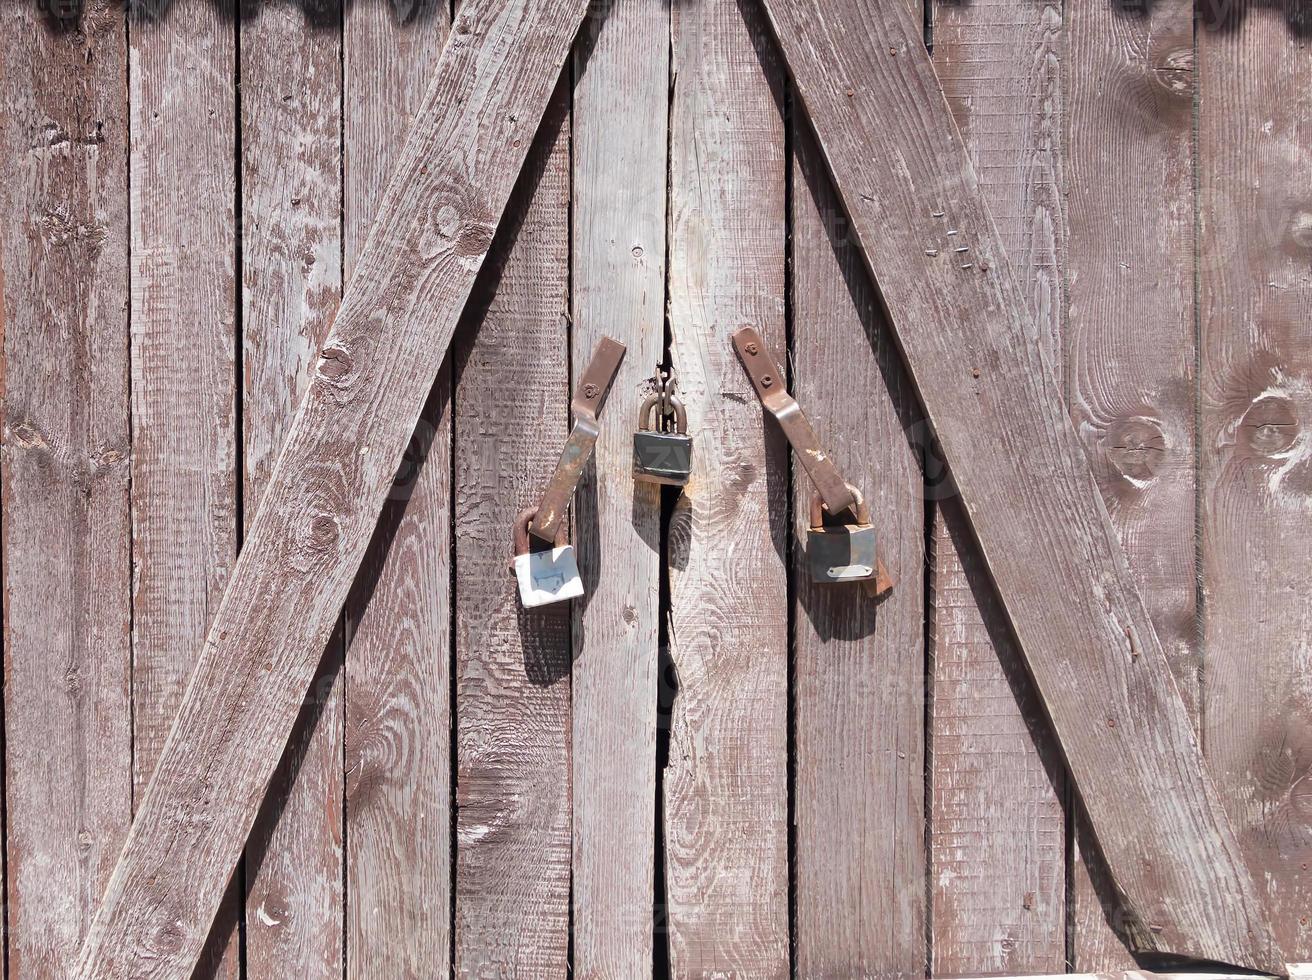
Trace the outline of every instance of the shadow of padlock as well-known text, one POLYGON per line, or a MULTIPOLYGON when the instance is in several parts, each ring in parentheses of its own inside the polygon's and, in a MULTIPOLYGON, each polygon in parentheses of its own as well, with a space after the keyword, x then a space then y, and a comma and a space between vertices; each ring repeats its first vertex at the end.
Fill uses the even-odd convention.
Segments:
POLYGON ((573 546, 566 542, 563 525, 557 533, 554 543, 549 546, 544 544, 534 551, 528 525, 537 512, 537 508, 528 508, 518 515, 514 528, 514 553, 512 565, 517 580, 521 602, 525 608, 534 608, 582 597, 584 590, 573 546))

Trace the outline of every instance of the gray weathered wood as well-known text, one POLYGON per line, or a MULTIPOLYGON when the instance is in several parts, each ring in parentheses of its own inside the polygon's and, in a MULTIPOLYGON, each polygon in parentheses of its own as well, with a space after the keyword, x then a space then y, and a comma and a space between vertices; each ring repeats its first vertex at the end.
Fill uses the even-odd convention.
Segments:
MULTIPOLYGON (((243 514, 249 527, 294 413, 310 382, 311 369, 341 296, 340 44, 336 34, 310 24, 301 8, 295 4, 254 3, 241 25, 242 362, 243 514)), ((336 678, 340 665, 343 636, 333 632, 321 675, 317 676, 246 852, 245 962, 250 977, 340 976, 343 943, 342 806, 342 703, 336 678)))
MULTIPOLYGON (((168 5, 140 5, 130 21, 128 77, 131 107, 131 246, 133 593, 133 728, 134 806, 138 812, 237 556, 236 352, 236 187, 235 2, 182 0, 168 5)), ((203 976, 236 977, 240 969, 237 930, 242 898, 233 887, 217 920, 200 971, 203 976)))
MULTIPOLYGON (((1193 244, 1194 216, 1192 133, 1194 3, 1189 0, 1164 0, 1134 17, 1102 3, 1067 7, 1065 151, 1069 240, 1066 261, 1068 307, 1066 397, 1100 490, 1182 694, 1195 722, 1200 660, 1196 636, 1193 244)), ((1074 870, 1074 966, 1084 970, 1128 968, 1135 964, 1107 920, 1120 916, 1094 889, 1086 863, 1079 859, 1074 870)))
POLYGON ((1252 879, 1202 761, 1187 712, 1098 493, 1055 377, 1029 316, 921 40, 921 25, 900 5, 832 0, 764 1, 861 247, 879 286, 913 379, 947 458, 989 568, 1129 912, 1142 925, 1134 940, 1141 948, 1278 971, 1281 959, 1252 879))
POLYGON ((671 586, 670 653, 677 678, 664 789, 667 923, 673 976, 789 976, 787 817, 787 642, 786 554, 788 470, 783 441, 774 422, 762 422, 761 407, 728 339, 743 324, 757 327, 781 363, 784 359, 785 191, 787 161, 783 157, 782 72, 756 7, 730 0, 673 5, 669 310, 674 360, 695 440, 693 475, 671 523, 669 546, 671 586))
POLYGON ((610 335, 627 346, 590 468, 575 497, 575 539, 589 596, 575 606, 573 692, 573 970, 581 977, 630 977, 650 973, 653 953, 653 879, 661 493, 656 485, 632 481, 635 412, 651 389, 645 384, 664 353, 667 145, 670 7, 666 0, 618 0, 595 10, 576 47, 573 117, 572 364, 581 371, 600 337, 610 335))
POLYGON ((515 515, 540 500, 568 433, 569 87, 562 82, 548 109, 486 269, 477 286, 458 341, 455 379, 456 641, 457 798, 455 912, 455 972, 462 977, 563 977, 567 975, 571 849, 570 786, 570 605, 563 604, 527 610, 520 607, 515 577, 508 572, 515 515))
MULTIPOLYGON (((1251 868, 1262 888, 1278 939, 1289 959, 1312 959, 1312 663, 1309 658, 1312 612, 1308 535, 1312 501, 1312 348, 1308 345, 1312 312, 1312 205, 1307 194, 1312 175, 1312 68, 1306 39, 1285 23, 1285 10, 1239 6, 1231 23, 1216 21, 1219 4, 1200 4, 1198 140, 1201 415, 1201 476, 1204 675, 1202 713, 1207 757, 1251 868)), ((1289 6, 1290 15, 1307 15, 1301 7, 1289 6)))
POLYGON ((182 978, 191 969, 307 690, 463 306, 583 14, 584 0, 543 5, 522 0, 485 0, 463 9, 383 198, 370 234, 269 483, 124 849, 87 938, 75 976, 83 978, 182 978))
MULTIPOLYGON (((929 649, 932 667, 930 840, 933 976, 1060 971, 1066 963, 1066 866, 1065 773, 984 564, 974 546, 965 513, 932 449, 926 476, 928 494, 934 502, 929 649)), ((933 7, 933 55, 936 71, 1041 339, 1056 366, 1062 365, 1064 217, 1061 144, 1063 28, 1061 4, 1023 0, 982 0, 968 5, 939 0, 933 7)))
POLYGON ((794 693, 797 977, 924 977, 926 958, 926 890, 907 886, 925 878, 924 613, 925 509, 913 396, 865 267, 848 234, 847 222, 806 122, 795 120, 792 210, 793 391, 844 474, 861 491, 878 533, 880 557, 899 584, 878 605, 860 585, 835 586, 812 583, 806 549, 813 486, 800 465, 793 466, 794 693))
MULTIPOLYGON (((450 362, 447 358, 425 408, 346 608, 351 641, 346 654, 347 890, 346 975, 353 980, 392 980, 399 977, 440 978, 449 973, 451 904, 450 651, 451 528, 450 523, 450 362)), ((354 3, 344 12, 344 255, 346 276, 353 273, 390 170, 440 54, 450 21, 446 0, 425 0, 412 8, 385 3, 354 3)))
POLYGON ((128 98, 122 82, 126 53, 126 28, 119 4, 96 0, 85 5, 78 30, 57 29, 35 3, 0 4, 0 289, 0 390, 3 394, 3 626, 7 891, 5 913, 9 976, 62 977, 70 971, 131 819, 128 309, 128 98))

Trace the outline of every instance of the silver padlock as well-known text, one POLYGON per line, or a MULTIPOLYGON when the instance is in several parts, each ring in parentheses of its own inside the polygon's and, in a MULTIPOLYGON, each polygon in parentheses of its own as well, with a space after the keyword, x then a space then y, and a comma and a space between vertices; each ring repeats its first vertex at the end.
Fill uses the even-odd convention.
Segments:
POLYGON ((808 554, 813 582, 821 583, 838 583, 874 580, 879 570, 876 548, 876 532, 871 522, 868 508, 859 494, 854 491, 857 502, 854 515, 850 510, 843 513, 855 518, 855 522, 841 522, 842 514, 835 518, 827 513, 818 494, 812 497, 808 538, 808 554))
POLYGON ((584 596, 584 589, 573 547, 566 543, 563 528, 558 533, 554 546, 532 550, 528 525, 536 513, 536 508, 530 508, 519 514, 514 527, 514 547, 513 568, 517 579, 521 603, 526 608, 540 607, 584 596))
POLYGON ((639 429, 634 436, 633 476, 636 481, 684 487, 689 481, 691 474, 692 439, 687 433, 687 415, 683 405, 677 397, 666 392, 661 394, 654 394, 645 400, 640 410, 639 429), (674 431, 667 431, 665 427, 672 423, 674 431), (656 428, 652 424, 652 416, 656 415, 656 428))

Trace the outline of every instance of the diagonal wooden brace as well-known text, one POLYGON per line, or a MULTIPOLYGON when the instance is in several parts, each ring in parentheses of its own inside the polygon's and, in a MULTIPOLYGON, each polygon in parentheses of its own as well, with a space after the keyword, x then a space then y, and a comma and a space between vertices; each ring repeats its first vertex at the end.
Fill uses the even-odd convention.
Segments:
POLYGON ((762 0, 865 260, 878 287, 904 358, 964 502, 966 510, 1129 917, 1128 938, 1141 951, 1175 954, 1283 975, 1286 968, 1234 833, 1206 771, 1188 715, 1124 556, 994 225, 908 5, 888 0, 762 0))
POLYGON ((465 0, 381 202, 365 246, 212 624, 179 711, 86 939, 75 976, 84 980, 187 980, 198 960, 215 912, 281 755, 407 445, 589 3, 585 0, 465 0))

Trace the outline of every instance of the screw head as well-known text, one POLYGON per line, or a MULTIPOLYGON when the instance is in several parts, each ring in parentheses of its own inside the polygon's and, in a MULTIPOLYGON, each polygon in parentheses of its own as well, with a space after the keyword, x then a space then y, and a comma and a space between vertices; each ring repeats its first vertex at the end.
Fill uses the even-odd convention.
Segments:
POLYGON ((588 383, 584 388, 584 394, 587 399, 592 399, 596 397, 598 393, 598 387, 594 384, 588 383))
POLYGON ((750 343, 745 346, 746 351, 749 355, 756 356, 759 352, 759 346, 754 343, 750 343))
POLYGON ((767 388, 771 387, 775 381, 771 375, 764 375, 761 380, 762 387, 767 388))

